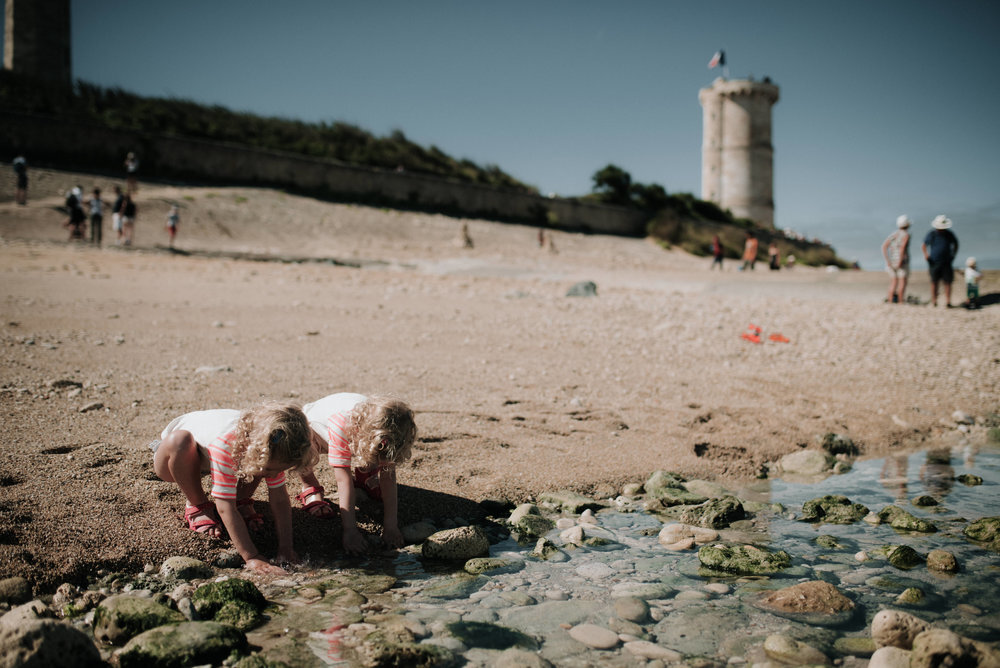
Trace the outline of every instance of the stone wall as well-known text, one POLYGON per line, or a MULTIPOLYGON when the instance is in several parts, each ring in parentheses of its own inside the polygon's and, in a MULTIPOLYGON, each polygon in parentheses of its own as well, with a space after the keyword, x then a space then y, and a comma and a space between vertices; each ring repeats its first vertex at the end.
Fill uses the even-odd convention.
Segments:
POLYGON ((122 164, 127 151, 134 151, 140 161, 140 179, 203 184, 227 184, 278 188, 329 199, 441 212, 458 216, 535 224, 557 229, 630 236, 645 236, 646 214, 633 210, 460 182, 456 180, 413 173, 356 166, 330 160, 181 137, 112 130, 105 127, 53 117, 0 111, 0 155, 12 156, 22 151, 31 164, 124 175, 122 164))

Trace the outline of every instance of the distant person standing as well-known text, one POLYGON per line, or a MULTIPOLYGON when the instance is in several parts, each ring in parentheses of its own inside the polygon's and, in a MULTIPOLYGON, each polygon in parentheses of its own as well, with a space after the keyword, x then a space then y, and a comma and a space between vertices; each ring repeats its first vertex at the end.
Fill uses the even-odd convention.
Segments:
POLYGON ((103 210, 103 203, 101 199, 101 192, 99 188, 95 187, 89 200, 90 232, 90 238, 91 242, 99 246, 102 244, 103 210))
POLYGON ((718 266, 721 272, 723 269, 724 249, 717 234, 712 237, 712 247, 713 261, 710 267, 710 270, 718 266))
POLYGON ((773 271, 780 270, 780 252, 776 243, 772 241, 769 245, 768 251, 769 259, 769 269, 773 271))
POLYGON ((16 178, 15 203, 22 206, 26 205, 26 201, 28 180, 26 159, 21 154, 14 158, 12 165, 16 178))
POLYGON ((931 283, 931 304, 936 307, 938 298, 939 284, 944 283, 946 307, 951 308, 951 288, 954 277, 953 265, 959 245, 956 237, 951 231, 952 221, 943 215, 937 215, 932 222, 932 230, 927 234, 921 247, 928 265, 931 283))
POLYGON ((967 294, 967 299, 964 305, 969 309, 978 309, 982 307, 978 304, 979 293, 979 284, 982 274, 977 268, 977 262, 975 257, 970 257, 966 259, 965 278, 967 294))
POLYGON ((124 195, 119 185, 115 185, 114 190, 116 196, 111 208, 112 216, 113 229, 116 235, 116 244, 120 246, 123 242, 123 232, 122 215, 121 211, 124 203, 124 195))
POLYGON ((126 193, 123 200, 121 212, 121 216, 123 231, 123 245, 127 246, 131 246, 133 241, 135 221, 137 213, 137 207, 131 195, 126 193))
POLYGON ((886 263, 887 270, 891 277, 888 296, 886 301, 890 303, 905 303, 905 292, 907 285, 910 261, 909 250, 910 237, 909 230, 911 222, 906 215, 900 215, 896 221, 897 230, 888 236, 882 244, 882 253, 886 263))
POLYGON ((70 231, 69 240, 80 240, 84 239, 84 230, 87 218, 81 201, 82 191, 80 187, 74 187, 67 195, 65 202, 65 207, 68 213, 68 218, 65 225, 70 231))
POLYGON ((757 258, 759 243, 752 231, 746 232, 746 238, 744 247, 742 271, 750 270, 754 269, 757 258))
POLYGON ((179 208, 175 203, 171 208, 167 218, 167 229, 169 237, 169 247, 173 248, 178 225, 179 223, 179 208))
POLYGON ((137 174, 140 163, 133 152, 128 152, 124 164, 126 175, 127 191, 129 195, 133 195, 137 190, 137 174))

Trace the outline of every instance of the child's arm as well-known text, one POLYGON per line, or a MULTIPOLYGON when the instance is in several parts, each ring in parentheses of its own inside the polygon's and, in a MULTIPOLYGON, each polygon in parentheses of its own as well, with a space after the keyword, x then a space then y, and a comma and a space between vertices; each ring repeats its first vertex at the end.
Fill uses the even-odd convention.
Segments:
POLYGON ((367 551, 367 545, 356 524, 353 479, 350 468, 342 467, 333 467, 338 490, 338 501, 342 523, 342 541, 345 552, 349 554, 361 554, 367 551))
POLYGON ((218 513, 229 534, 234 546, 250 570, 263 574, 273 573, 278 574, 285 573, 284 569, 273 565, 263 559, 250 537, 245 521, 237 509, 235 500, 217 498, 215 502, 218 513))
POLYGON ((382 535, 384 540, 389 546, 397 548, 402 547, 404 543, 402 535, 398 527, 397 511, 398 507, 398 490, 396 480, 396 466, 387 464, 379 473, 379 484, 383 502, 383 530, 382 535))
POLYGON ((296 564, 299 560, 293 548, 293 539, 291 505, 286 486, 268 488, 268 496, 275 523, 275 527, 278 539, 278 559, 296 564))

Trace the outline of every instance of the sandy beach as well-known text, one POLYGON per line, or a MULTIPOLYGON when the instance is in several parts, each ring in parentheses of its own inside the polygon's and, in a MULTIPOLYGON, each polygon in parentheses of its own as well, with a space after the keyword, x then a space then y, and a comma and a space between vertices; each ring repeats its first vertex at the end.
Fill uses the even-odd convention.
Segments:
MULTIPOLYGON (((1000 304, 974 311, 882 303, 889 278, 881 272, 831 272, 818 268, 740 273, 729 260, 723 272, 709 272, 710 259, 664 249, 647 240, 553 232, 555 252, 538 246, 536 228, 316 201, 270 190, 140 184, 135 247, 117 248, 108 216, 102 248, 68 240, 58 208, 68 187, 100 185, 110 200, 112 179, 35 170, 26 208, 13 205, 12 182, 0 186, 0 271, 3 303, 0 396, 3 430, 0 466, 0 574, 27 576, 41 592, 105 569, 138 569, 176 553, 209 558, 228 544, 186 531, 179 518, 185 503, 176 486, 155 479, 147 445, 175 415, 213 407, 246 408, 267 398, 307 402, 337 391, 392 394, 413 405, 420 433, 413 460, 400 470, 402 523, 427 517, 474 516, 482 499, 524 500, 543 491, 564 488, 605 497, 659 469, 728 482, 753 480, 783 455, 814 444, 826 432, 847 434, 869 458, 918 446, 949 425, 956 410, 980 417, 1000 410, 1000 304), (181 205, 177 250, 169 251, 164 227, 171 201, 181 205), (566 290, 579 281, 594 281, 597 297, 567 297, 566 290), (760 345, 739 337, 752 322, 764 331, 760 345), (474 248, 455 244, 462 223, 467 223, 474 248)), ((314 519, 296 507, 294 518, 298 551, 319 560, 340 557, 339 521, 314 519)), ((916 271, 910 293, 926 303, 930 293, 926 273, 916 271)), ((361 520, 368 531, 377 531, 378 507, 364 500, 361 520)), ((983 295, 1000 294, 1000 272, 986 273, 983 295)), ((334 496, 333 474, 324 466, 319 477, 334 496)), ((274 537, 268 533, 259 544, 273 553, 274 537)), ((960 278, 951 301, 965 299, 960 278)))

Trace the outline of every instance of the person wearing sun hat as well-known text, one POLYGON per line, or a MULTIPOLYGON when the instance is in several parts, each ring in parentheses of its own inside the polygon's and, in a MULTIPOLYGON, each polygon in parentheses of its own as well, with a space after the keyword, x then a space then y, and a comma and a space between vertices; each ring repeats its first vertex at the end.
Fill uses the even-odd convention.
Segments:
POLYGON ((897 229, 885 239, 882 245, 882 254, 885 259, 887 270, 891 277, 888 296, 886 301, 890 303, 905 303, 905 293, 909 272, 909 247, 910 237, 909 230, 911 223, 910 219, 905 215, 900 215, 896 221, 897 229))
POLYGON ((931 283, 931 304, 936 307, 938 298, 939 284, 943 283, 944 288, 946 307, 951 308, 951 287, 954 277, 954 271, 953 266, 959 245, 956 237, 951 231, 952 221, 944 215, 937 215, 931 223, 932 228, 926 236, 921 248, 928 265, 931 283))

